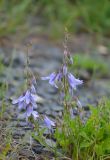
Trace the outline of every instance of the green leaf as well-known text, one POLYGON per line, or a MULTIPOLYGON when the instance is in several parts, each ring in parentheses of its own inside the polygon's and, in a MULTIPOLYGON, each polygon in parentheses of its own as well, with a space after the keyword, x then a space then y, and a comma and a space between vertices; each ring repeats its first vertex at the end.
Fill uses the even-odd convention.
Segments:
POLYGON ((90 139, 86 133, 86 132, 83 131, 78 134, 84 138, 89 141, 90 139))
POLYGON ((104 151, 102 145, 100 145, 96 144, 94 148, 97 155, 100 156, 104 154, 104 151))
POLYGON ((80 148, 87 148, 91 146, 91 142, 85 141, 80 144, 80 148))

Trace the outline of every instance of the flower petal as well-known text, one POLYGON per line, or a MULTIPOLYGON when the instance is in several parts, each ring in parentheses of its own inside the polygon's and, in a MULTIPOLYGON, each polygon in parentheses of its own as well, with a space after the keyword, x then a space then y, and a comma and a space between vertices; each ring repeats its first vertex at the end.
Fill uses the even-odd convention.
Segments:
POLYGON ((56 79, 57 81, 61 81, 61 80, 63 76, 61 72, 60 71, 57 75, 56 79))
POLYGON ((70 72, 68 75, 68 80, 69 84, 72 88, 76 90, 76 86, 79 85, 80 85, 84 82, 82 80, 76 79, 70 72))
POLYGON ((34 111, 33 110, 32 114, 34 118, 35 121, 38 117, 39 117, 38 112, 34 111))
POLYGON ((55 72, 51 74, 50 77, 49 83, 53 83, 54 82, 57 75, 55 72))
POLYGON ((19 100, 17 99, 13 100, 12 103, 13 105, 18 104, 19 100))
POLYGON ((47 127, 47 128, 51 129, 52 126, 55 126, 55 123, 46 116, 45 115, 44 122, 47 127))
POLYGON ((23 100, 23 102, 19 102, 18 104, 18 108, 19 110, 26 109, 26 104, 23 100))
POLYGON ((31 94, 31 101, 36 102, 37 102, 37 95, 31 94))
POLYGON ((36 90, 33 84, 32 83, 30 90, 31 93, 36 94, 36 90))
POLYGON ((21 95, 19 98, 12 101, 12 104, 18 104, 18 103, 23 101, 25 98, 25 96, 21 95))
POLYGON ((28 118, 29 117, 30 117, 33 111, 33 107, 29 105, 27 108, 26 113, 28 118))
POLYGON ((50 84, 55 87, 58 88, 58 87, 55 83, 55 82, 57 75, 55 72, 51 74, 50 77, 49 84, 50 84))
POLYGON ((37 104, 33 102, 31 102, 32 107, 35 109, 37 108, 37 104))
POLYGON ((31 94, 29 90, 27 90, 25 96, 26 104, 29 104, 30 102, 30 98, 31 94))

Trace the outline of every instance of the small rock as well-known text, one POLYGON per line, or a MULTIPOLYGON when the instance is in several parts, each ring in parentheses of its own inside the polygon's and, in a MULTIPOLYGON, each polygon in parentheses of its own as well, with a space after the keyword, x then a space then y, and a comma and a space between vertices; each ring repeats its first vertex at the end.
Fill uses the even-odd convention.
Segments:
POLYGON ((15 139, 18 139, 24 136, 25 135, 25 131, 21 130, 15 130, 12 135, 13 135, 14 140, 15 139))
POLYGON ((108 54, 108 50, 106 46, 100 45, 99 45, 97 49, 99 54, 104 55, 102 56, 107 56, 108 54))
POLYGON ((27 127, 28 123, 24 121, 21 121, 17 123, 16 126, 17 127, 27 127))
POLYGON ((21 149, 19 154, 22 156, 29 158, 29 157, 33 157, 33 155, 32 151, 27 148, 26 149, 24 148, 22 149, 21 149))
POLYGON ((35 144, 32 144, 32 150, 37 154, 41 154, 44 147, 37 143, 33 143, 35 144))
POLYGON ((63 106, 60 106, 56 104, 55 106, 55 104, 52 106, 52 110, 58 112, 63 110, 63 106))

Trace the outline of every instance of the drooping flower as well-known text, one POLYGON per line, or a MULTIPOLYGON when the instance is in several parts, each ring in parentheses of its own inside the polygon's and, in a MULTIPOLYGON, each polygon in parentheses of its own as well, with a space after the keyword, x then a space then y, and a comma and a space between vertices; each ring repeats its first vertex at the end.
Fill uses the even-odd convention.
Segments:
POLYGON ((29 89, 20 96, 19 98, 12 101, 12 104, 16 105, 17 104, 19 109, 21 110, 22 109, 26 109, 26 105, 29 105, 27 104, 32 103, 33 107, 36 108, 37 108, 36 100, 37 102, 36 96, 32 93, 35 93, 35 89, 33 85, 32 85, 30 89, 29 89))
POLYGON ((27 90, 25 96, 26 105, 27 104, 32 103, 34 107, 37 107, 36 102, 37 101, 36 96, 30 91, 32 90, 27 90))
POLYGON ((39 117, 38 112, 33 110, 33 108, 31 104, 29 104, 26 109, 26 112, 24 114, 26 119, 28 120, 28 119, 31 115, 34 119, 35 120, 39 117))
POLYGON ((70 88, 71 88, 75 90, 76 90, 76 88, 77 86, 82 84, 84 82, 81 80, 77 79, 70 73, 68 73, 68 81, 70 88))
POLYGON ((47 128, 50 129, 55 126, 55 122, 54 122, 51 120, 46 116, 44 118, 44 122, 47 128))
POLYGON ((53 72, 53 73, 46 77, 43 77, 40 79, 45 80, 49 80, 49 84, 57 88, 58 88, 57 83, 56 85, 57 81, 60 81, 62 77, 62 73, 60 71, 57 73, 53 72))
POLYGON ((18 104, 18 108, 21 112, 21 110, 25 110, 26 109, 26 105, 25 101, 21 101, 23 102, 19 102, 18 104))
POLYGON ((13 103, 14 105, 24 101, 25 97, 24 98, 25 94, 24 92, 19 98, 12 101, 12 105, 13 103))
POLYGON ((57 88, 58 88, 55 83, 55 79, 57 74, 54 72, 52 73, 48 76, 47 77, 43 77, 40 79, 45 80, 49 80, 49 82, 51 85, 56 87, 57 88))

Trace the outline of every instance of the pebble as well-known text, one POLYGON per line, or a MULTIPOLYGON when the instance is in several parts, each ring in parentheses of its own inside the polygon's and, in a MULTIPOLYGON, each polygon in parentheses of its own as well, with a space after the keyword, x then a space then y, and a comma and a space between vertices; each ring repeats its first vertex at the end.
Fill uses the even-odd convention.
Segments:
POLYGON ((21 129, 16 129, 12 134, 14 139, 18 139, 24 136, 25 135, 25 131, 21 129))

